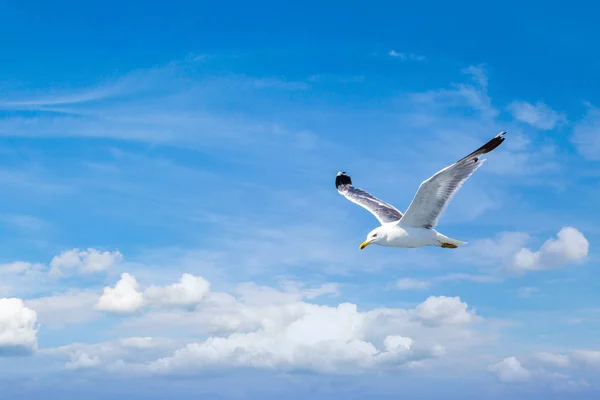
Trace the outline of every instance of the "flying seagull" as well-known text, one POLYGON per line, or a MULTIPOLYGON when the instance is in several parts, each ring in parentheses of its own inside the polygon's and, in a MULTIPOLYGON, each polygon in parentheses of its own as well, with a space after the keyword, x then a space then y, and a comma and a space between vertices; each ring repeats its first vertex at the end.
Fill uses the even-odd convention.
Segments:
POLYGON ((379 221, 381 225, 370 232, 365 240, 360 246, 361 250, 373 243, 384 246, 394 247, 413 248, 425 246, 436 246, 444 248, 456 248, 467 243, 446 236, 433 229, 437 224, 440 217, 453 197, 467 179, 486 161, 480 157, 496 148, 505 140, 504 136, 506 132, 502 131, 488 142, 470 154, 440 171, 421 183, 413 200, 404 214, 393 206, 373 196, 362 189, 353 187, 351 178, 344 172, 338 172, 335 182, 338 192, 349 200, 371 212, 379 221))

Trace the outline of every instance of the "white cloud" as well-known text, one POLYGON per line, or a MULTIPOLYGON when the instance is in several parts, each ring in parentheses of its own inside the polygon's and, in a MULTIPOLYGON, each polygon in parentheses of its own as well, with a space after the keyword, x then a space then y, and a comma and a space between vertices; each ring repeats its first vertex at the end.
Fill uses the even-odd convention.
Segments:
MULTIPOLYGON (((453 89, 443 89, 416 94, 412 96, 412 100, 420 104, 425 104, 439 108, 451 109, 461 107, 472 109, 479 111, 481 117, 485 120, 490 120, 494 118, 498 115, 498 110, 496 110, 487 91, 487 73, 482 66, 471 66, 461 71, 471 76, 475 84, 469 84, 461 83, 453 85, 453 89)), ((474 121, 469 121, 471 125, 474 121)))
POLYGON ((123 260, 123 255, 118 251, 111 252, 107 251, 102 252, 92 248, 82 251, 75 249, 64 251, 59 255, 54 257, 51 261, 50 266, 50 274, 54 276, 60 276, 64 275, 64 270, 71 269, 76 269, 83 274, 90 274, 105 271, 123 260))
POLYGON ((124 347, 129 347, 133 348, 144 349, 153 348, 158 346, 160 342, 154 338, 150 337, 130 337, 128 338, 123 338, 119 340, 120 344, 124 347))
MULTIPOLYGON (((569 264, 583 261, 588 256, 589 243, 583 234, 575 228, 566 226, 557 233, 557 239, 548 239, 537 252, 526 247, 531 238, 528 234, 521 232, 504 232, 499 234, 494 238, 490 238, 473 241, 471 248, 466 248, 463 254, 465 261, 477 265, 489 266, 498 272, 502 270, 520 274, 529 271, 540 270, 563 267, 569 264)), ((520 294, 531 295, 535 289, 522 289, 520 294)), ((487 280, 486 276, 481 276, 482 280, 487 280)), ((489 276, 490 280, 494 277, 489 276)))
POLYGON ((332 295, 337 296, 340 294, 338 284, 334 283, 325 283, 317 287, 306 288, 302 288, 297 282, 289 281, 284 281, 280 283, 285 292, 293 296, 298 299, 313 299, 325 295, 332 295))
POLYGON ((28 262, 16 261, 18 262, 13 262, 5 264, 0 265, 0 273, 25 273, 43 266, 39 264, 32 264, 28 262))
POLYGON ((478 275, 466 273, 452 273, 444 275, 435 278, 435 280, 440 281, 466 281, 478 283, 497 283, 503 281, 498 277, 490 275, 478 275))
POLYGON ((386 350, 388 351, 405 350, 407 351, 411 349, 414 340, 408 337, 398 336, 391 335, 386 337, 383 343, 386 350))
POLYGON ((47 279, 47 269, 45 265, 41 264, 18 261, 0 265, 0 285, 3 296, 17 296, 21 297, 25 294, 29 294, 43 288, 48 284, 47 279))
POLYGON ((144 293, 146 301, 152 304, 167 305, 175 305, 182 306, 198 304, 210 290, 210 285, 208 281, 201 277, 192 275, 187 273, 182 275, 180 282, 162 287, 153 285, 146 289, 144 293))
POLYGON ((496 375, 500 381, 509 383, 518 382, 525 382, 531 380, 531 373, 521 365, 521 363, 514 357, 507 357, 501 361, 488 367, 488 370, 496 375))
MULTIPOLYGON (((496 375, 500 381, 509 384, 527 385, 539 389, 543 387, 556 391, 577 391, 591 387, 586 378, 595 379, 597 372, 593 365, 584 361, 590 354, 592 359, 596 357, 595 353, 600 355, 599 351, 577 350, 566 354, 560 354, 544 352, 537 353, 530 357, 523 356, 524 363, 515 357, 508 357, 495 364, 488 366, 488 371, 496 375), (580 375, 575 378, 573 374, 580 375)), ((600 361, 600 356, 596 359, 600 361)), ((600 363, 595 364, 600 367, 600 363)))
POLYGON ((65 368, 69 370, 85 369, 99 366, 102 363, 98 357, 88 355, 87 353, 80 352, 76 352, 71 355, 71 360, 65 364, 65 368))
POLYGON ((523 287, 519 288, 517 292, 519 297, 526 298, 530 298, 536 296, 539 292, 539 288, 535 287, 527 286, 529 287, 523 287))
POLYGON ((7 355, 12 355, 29 354, 37 349, 36 311, 26 307, 21 299, 17 298, 0 298, 0 356, 7 355))
POLYGON ((542 130, 550 130, 555 128, 560 123, 566 122, 566 118, 565 115, 554 110, 542 102, 538 102, 534 104, 522 101, 514 101, 507 107, 515 119, 528 124, 542 130))
POLYGON ((472 65, 462 70, 463 73, 471 75, 474 80, 485 90, 487 90, 488 84, 488 76, 487 71, 484 66, 485 65, 480 65, 476 66, 472 65))
POLYGON ((42 355, 65 360, 64 368, 68 370, 94 369, 113 370, 120 365, 126 360, 129 362, 138 361, 142 362, 154 359, 160 354, 173 349, 172 340, 168 339, 148 337, 128 337, 120 339, 92 344, 84 343, 74 343, 59 347, 42 349, 38 352, 42 355))
POLYGON ((209 292, 195 310, 184 312, 176 310, 150 312, 124 324, 122 329, 157 330, 164 332, 199 334, 213 333, 208 339, 189 343, 170 355, 145 364, 128 365, 124 368, 149 373, 176 374, 194 374, 198 369, 220 367, 248 367, 284 370, 306 369, 331 373, 356 373, 366 369, 409 367, 443 356, 448 349, 455 350, 473 345, 481 340, 474 335, 471 324, 481 319, 457 297, 431 297, 413 309, 377 309, 360 312, 356 304, 342 303, 337 306, 326 306, 307 303, 296 295, 254 285, 241 285, 238 298, 223 292, 209 292))
MULTIPOLYGON (((417 339, 407 336, 383 333, 381 341, 382 346, 378 348, 374 339, 368 340, 366 336, 372 336, 374 331, 382 328, 376 325, 389 313, 385 311, 359 312, 355 304, 343 303, 336 307, 320 306, 304 303, 290 303, 278 312, 280 318, 276 319, 262 317, 262 328, 248 332, 234 333, 225 337, 210 337, 204 341, 192 343, 174 352, 172 356, 160 358, 147 366, 149 373, 188 373, 200 368, 210 368, 218 365, 222 366, 266 368, 282 370, 307 369, 330 373, 356 373, 366 369, 381 367, 406 366, 415 361, 433 358, 443 354, 443 347, 437 343, 430 343, 429 339, 417 339)), ((407 324, 404 329, 410 331, 416 329, 406 320, 407 324)), ((394 322, 402 324, 401 319, 394 322)))
POLYGON ((135 277, 127 273, 123 273, 120 280, 116 284, 114 288, 106 287, 97 302, 95 308, 101 311, 123 313, 133 313, 147 306, 191 306, 199 304, 210 290, 210 285, 208 281, 201 277, 185 273, 181 277, 180 281, 166 286, 160 286, 152 285, 142 292, 135 277))
POLYGON ((548 239, 541 247, 539 251, 532 251, 527 248, 523 248, 515 254, 511 270, 521 273, 528 271, 542 270, 561 267, 571 263, 579 262, 585 259, 588 254, 589 243, 583 234, 573 227, 564 227, 557 234, 557 239, 548 239))
POLYGON ((50 226, 50 224, 43 220, 37 217, 31 215, 21 214, 9 214, 0 216, 0 220, 6 223, 11 225, 20 230, 27 231, 39 231, 50 226))
POLYGON ((388 55, 394 58, 396 58, 404 60, 408 60, 421 61, 425 60, 425 56, 413 54, 411 53, 405 53, 399 52, 395 50, 389 50, 388 55))
POLYGON ((119 280, 114 288, 108 287, 104 288, 103 293, 96 304, 95 308, 98 310, 119 313, 129 313, 134 312, 142 308, 144 301, 143 295, 138 289, 138 283, 134 277, 127 273, 123 273, 120 280, 119 280))
POLYGON ((600 160, 600 110, 588 104, 588 110, 584 118, 576 123, 573 128, 573 134, 571 140, 574 144, 581 155, 588 160, 600 160))
POLYGON ((259 118, 248 113, 224 111, 225 105, 234 99, 246 99, 251 95, 255 101, 251 104, 263 103, 268 106, 273 93, 291 90, 304 90, 310 86, 305 82, 290 82, 268 77, 250 77, 235 74, 212 76, 197 72, 193 58, 169 63, 161 67, 134 70, 100 87, 94 88, 81 88, 68 94, 58 88, 47 88, 46 95, 24 98, 27 94, 17 93, 7 97, 14 98, 0 103, 0 108, 15 110, 53 110, 52 115, 16 116, 0 120, 0 131, 30 137, 106 137, 150 143, 170 143, 186 147, 231 148, 231 144, 261 148, 263 143, 291 147, 296 151, 306 145, 308 135, 306 131, 294 132, 283 129, 281 124, 259 118), (211 99, 213 106, 207 109, 206 99, 211 99), (222 108, 222 112, 215 112, 213 107, 222 108), (202 139, 197 136, 197 132, 203 132, 202 139))
POLYGON ((422 303, 416 307, 417 315, 428 325, 457 324, 470 323, 474 318, 474 312, 467 310, 467 304, 461 301, 459 297, 434 296, 430 296, 422 303))
POLYGON ((409 278, 402 278, 397 280, 395 285, 398 290, 413 290, 426 289, 430 287, 430 282, 426 281, 409 278))
POLYGON ((579 350, 571 352, 571 358, 575 361, 589 366, 596 367, 600 368, 600 351, 596 350, 579 350))
POLYGON ((52 278, 67 276, 71 272, 77 272, 82 275, 91 274, 109 269, 121 262, 123 258, 120 252, 101 251, 94 249, 88 249, 84 251, 73 249, 64 251, 52 258, 50 264, 35 263, 22 261, 17 261, 4 264, 0 264, 0 290, 4 296, 31 297, 41 293, 45 295, 56 290, 57 280, 52 278))
POLYGON ((73 290, 64 293, 27 300, 25 300, 25 305, 35 311, 41 325, 48 326, 62 326, 85 323, 95 318, 97 313, 94 309, 94 305, 98 297, 97 293, 92 291, 83 291, 73 290))
POLYGON ((535 354, 535 358, 541 362, 541 363, 546 364, 553 366, 560 367, 569 367, 569 356, 562 354, 555 354, 546 352, 543 352, 535 354))

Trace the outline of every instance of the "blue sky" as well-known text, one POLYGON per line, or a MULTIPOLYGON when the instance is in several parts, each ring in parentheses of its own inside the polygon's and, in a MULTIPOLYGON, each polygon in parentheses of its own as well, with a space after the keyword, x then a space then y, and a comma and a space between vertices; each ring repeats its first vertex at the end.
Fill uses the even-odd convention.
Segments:
POLYGON ((271 2, 205 4, 179 1, 163 3, 105 1, 97 4, 0 1, 0 35, 5 38, 0 56, 0 315, 0 384, 14 398, 76 397, 179 398, 396 398, 398 393, 415 398, 597 398, 600 366, 597 225, 600 142, 599 54, 594 49, 600 35, 590 5, 566 9, 555 2, 504 2, 501 7, 472 2, 453 4, 305 2, 300 7, 271 2), (378 220, 335 192, 334 177, 339 170, 347 171, 357 185, 405 211, 421 181, 480 146, 501 130, 507 130, 506 140, 456 195, 437 227, 440 232, 470 243, 456 250, 357 248, 378 220))

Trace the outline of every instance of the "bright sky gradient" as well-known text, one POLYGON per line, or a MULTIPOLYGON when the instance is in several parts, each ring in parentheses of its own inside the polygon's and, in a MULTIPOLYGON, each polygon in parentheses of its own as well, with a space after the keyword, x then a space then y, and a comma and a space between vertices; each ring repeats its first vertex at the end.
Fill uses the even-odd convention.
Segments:
POLYGON ((438 399, 597 399, 600 395, 600 283, 599 261, 600 95, 597 7, 576 2, 503 2, 494 6, 478 2, 303 2, 293 6, 283 2, 102 1, 92 2, 0 1, 0 286, 0 397, 15 399, 79 398, 176 399, 438 399), (361 252, 357 247, 378 223, 372 215, 338 195, 333 182, 340 169, 352 176, 355 184, 405 211, 421 181, 475 149, 503 129, 507 138, 457 194, 438 225, 439 232, 470 243, 458 249, 399 249, 371 246, 361 252))

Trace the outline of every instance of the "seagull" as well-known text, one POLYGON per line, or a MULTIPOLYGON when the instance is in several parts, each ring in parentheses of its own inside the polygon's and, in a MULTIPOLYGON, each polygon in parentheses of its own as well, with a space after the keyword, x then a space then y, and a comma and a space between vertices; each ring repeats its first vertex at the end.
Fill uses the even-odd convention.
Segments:
POLYGON ((505 140, 504 136, 507 132, 503 131, 478 149, 454 163, 441 170, 426 180, 422 182, 406 212, 402 214, 397 208, 352 185, 351 177, 344 172, 337 172, 335 183, 337 191, 350 201, 366 209, 376 217, 381 225, 369 232, 366 239, 360 246, 360 250, 373 243, 382 246, 406 248, 416 248, 426 246, 435 246, 445 248, 456 248, 468 243, 447 237, 433 229, 437 224, 440 217, 451 200, 466 180, 486 161, 480 157, 496 148, 505 140))

